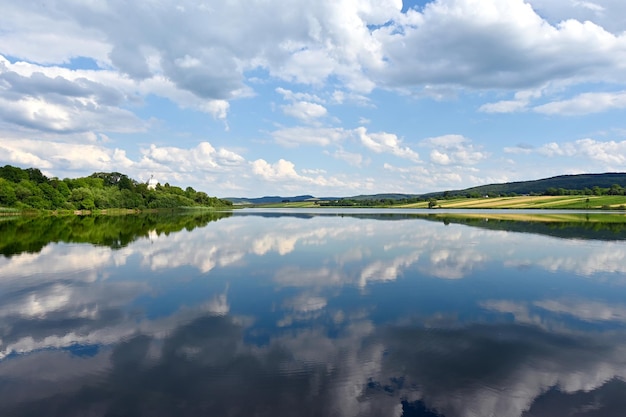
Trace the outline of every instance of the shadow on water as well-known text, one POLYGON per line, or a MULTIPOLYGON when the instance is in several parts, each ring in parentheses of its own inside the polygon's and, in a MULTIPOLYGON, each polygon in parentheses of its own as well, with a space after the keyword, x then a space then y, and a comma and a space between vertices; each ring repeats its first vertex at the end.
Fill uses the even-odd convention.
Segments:
POLYGON ((176 212, 120 215, 56 216, 21 217, 0 223, 0 254, 9 257, 23 252, 34 253, 40 252, 48 243, 85 243, 119 249, 142 237, 148 237, 150 232, 154 232, 158 234, 167 234, 177 232, 184 229, 190 231, 196 228, 205 226, 209 223, 231 216, 232 212, 210 212, 206 211, 188 212, 176 212))

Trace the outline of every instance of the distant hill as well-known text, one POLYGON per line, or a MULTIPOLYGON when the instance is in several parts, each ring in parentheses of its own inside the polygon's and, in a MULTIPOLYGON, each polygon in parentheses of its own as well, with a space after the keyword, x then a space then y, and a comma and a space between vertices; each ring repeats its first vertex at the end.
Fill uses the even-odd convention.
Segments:
MULTIPOLYGON (((445 194, 451 196, 460 195, 465 196, 469 195, 480 196, 488 195, 492 196, 516 194, 520 195, 529 194, 544 194, 550 190, 558 192, 559 189, 568 190, 578 190, 582 191, 586 189, 593 191, 594 186, 603 189, 610 189, 614 184, 626 189, 626 173, 604 173, 596 174, 563 175, 537 180, 492 184, 473 187, 457 190, 440 191, 426 194, 412 194, 386 193, 366 195, 359 195, 348 197, 318 197, 323 201, 346 200, 362 201, 369 200, 404 200, 417 198, 424 199, 441 197, 445 194)), ((299 196, 267 196, 258 198, 232 197, 224 198, 235 204, 250 204, 250 205, 279 203, 284 202, 300 202, 315 198, 311 195, 301 195, 299 196)))
MULTIPOLYGON (((483 195, 502 195, 514 193, 517 194, 530 194, 534 193, 541 194, 552 188, 555 189, 576 190, 593 189, 594 187, 605 188, 609 188, 616 184, 622 187, 626 187, 626 173, 604 173, 600 174, 589 174, 563 175, 537 180, 492 184, 473 187, 460 190, 451 190, 446 192, 450 195, 470 195, 474 194, 483 195)), ((437 192, 421 195, 426 198, 442 196, 444 192, 437 192)))
MULTIPOLYGON (((366 195, 362 195, 347 197, 351 200, 382 200, 386 199, 399 200, 420 197, 420 194, 410 194, 388 193, 384 193, 380 194, 366 195)), ((323 198, 323 200, 329 200, 332 198, 323 198)))

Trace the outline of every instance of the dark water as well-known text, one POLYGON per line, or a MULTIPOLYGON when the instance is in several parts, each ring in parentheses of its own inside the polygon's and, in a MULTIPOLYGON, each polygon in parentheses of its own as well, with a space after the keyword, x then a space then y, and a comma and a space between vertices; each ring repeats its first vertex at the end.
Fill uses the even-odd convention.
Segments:
POLYGON ((626 232, 621 215, 553 221, 485 219, 478 216, 416 216, 413 212, 351 211, 292 212, 243 210, 232 213, 164 216, 84 217, 4 220, 0 224, 0 416, 499 416, 625 416, 626 410, 626 232))

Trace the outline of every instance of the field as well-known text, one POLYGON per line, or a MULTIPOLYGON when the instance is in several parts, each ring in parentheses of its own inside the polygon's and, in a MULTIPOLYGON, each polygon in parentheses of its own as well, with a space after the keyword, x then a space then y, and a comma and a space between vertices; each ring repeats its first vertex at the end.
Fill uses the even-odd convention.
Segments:
MULTIPOLYGON (((526 196, 483 198, 467 198, 445 199, 436 200, 436 208, 451 209, 573 209, 588 210, 609 209, 626 210, 626 196, 593 196, 582 195, 578 196, 526 196)), ((281 203, 262 205, 262 207, 273 208, 308 208, 319 207, 313 202, 294 202, 290 203, 281 203)), ((424 202, 380 207, 406 208, 428 208, 428 202, 424 202)))
MULTIPOLYGON (((528 196, 506 197, 482 198, 463 198, 444 200, 437 200, 436 205, 437 208, 487 209, 626 209, 626 196, 590 196, 582 195, 580 196, 528 196)), ((428 202, 419 202, 421 203, 403 205, 397 206, 404 208, 428 208, 428 202)))

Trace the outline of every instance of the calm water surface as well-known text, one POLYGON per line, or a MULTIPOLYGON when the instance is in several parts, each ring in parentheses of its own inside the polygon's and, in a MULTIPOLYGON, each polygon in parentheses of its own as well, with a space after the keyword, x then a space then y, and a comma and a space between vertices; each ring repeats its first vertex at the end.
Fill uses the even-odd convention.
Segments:
POLYGON ((407 416, 436 417, 625 416, 626 410, 626 228, 621 215, 614 215, 618 223, 602 223, 582 214, 576 221, 558 222, 524 218, 514 222, 480 215, 420 217, 409 211, 280 211, 243 210, 232 213, 159 218, 147 216, 23 219, 0 221, 0 416, 407 416))

